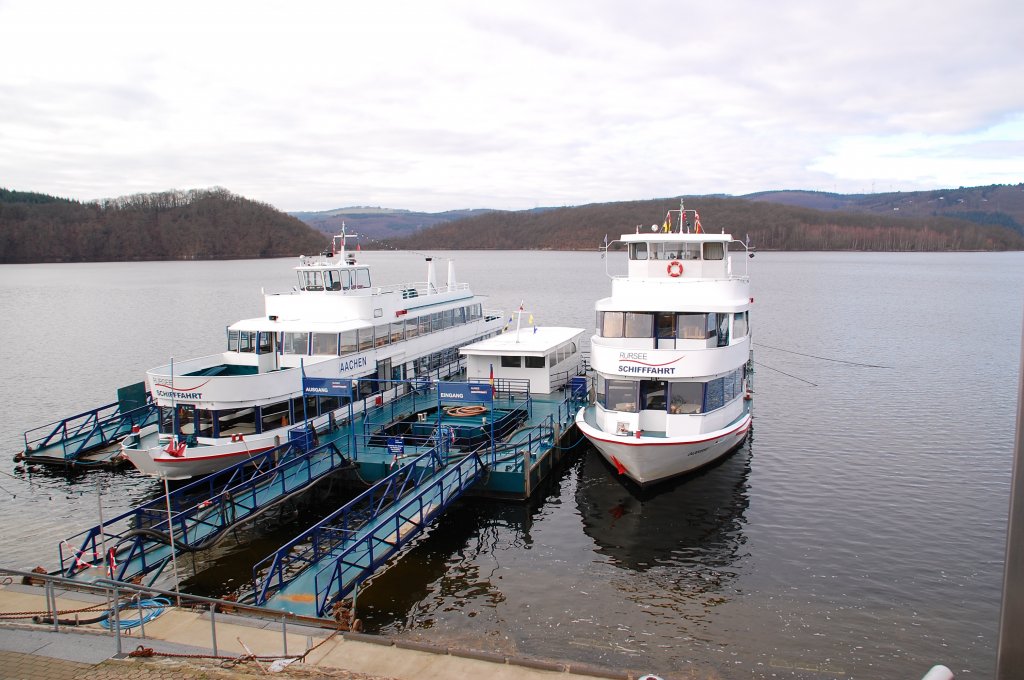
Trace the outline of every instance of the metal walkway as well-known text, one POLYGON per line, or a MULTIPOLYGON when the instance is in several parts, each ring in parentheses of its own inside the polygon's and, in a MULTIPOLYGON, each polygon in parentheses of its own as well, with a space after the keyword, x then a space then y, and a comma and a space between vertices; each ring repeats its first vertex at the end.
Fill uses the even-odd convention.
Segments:
POLYGON ((79 460, 82 455, 113 443, 132 432, 133 427, 142 428, 157 422, 158 412, 154 404, 150 403, 131 409, 122 409, 122 402, 114 402, 25 432, 22 456, 26 460, 44 462, 62 462, 84 464, 89 462, 79 460))
POLYGON ((426 452, 381 480, 365 492, 284 546, 254 567, 255 604, 307 616, 330 617, 332 605, 347 596, 357 584, 366 579, 404 545, 424 529, 481 476, 486 468, 477 453, 466 454, 446 464, 442 448, 426 452))
POLYGON ((61 542, 59 549, 62 577, 89 580, 106 577, 127 582, 151 573, 151 584, 172 557, 172 536, 175 553, 189 552, 213 546, 233 525, 253 518, 267 509, 304 490, 335 472, 350 465, 349 457, 333 441, 308 451, 292 441, 222 471, 198 480, 145 503, 130 511, 61 542))

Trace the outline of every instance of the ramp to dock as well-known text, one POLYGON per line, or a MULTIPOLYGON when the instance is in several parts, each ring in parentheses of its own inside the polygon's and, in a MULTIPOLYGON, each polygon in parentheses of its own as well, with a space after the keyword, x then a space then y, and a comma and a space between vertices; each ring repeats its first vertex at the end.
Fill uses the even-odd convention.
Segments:
POLYGON ((356 585, 370 576, 402 547, 423 530, 481 477, 487 468, 475 452, 449 461, 436 448, 423 454, 383 479, 358 497, 279 549, 254 567, 255 604, 307 616, 330 617, 332 606, 349 594, 356 585))
POLYGON ((31 462, 88 464, 89 461, 79 461, 83 455, 114 443, 133 431, 135 427, 140 429, 157 422, 158 410, 145 394, 143 383, 137 385, 120 388, 118 401, 29 430, 24 433, 24 448, 20 457, 31 462), (142 399, 137 393, 142 386, 142 399))
POLYGON ((308 488, 333 473, 350 465, 349 457, 333 441, 308 451, 291 442, 262 453, 219 473, 206 477, 142 504, 130 511, 61 542, 59 549, 62 577, 88 580, 107 577, 127 582, 151 573, 151 583, 171 559, 172 554, 200 550, 213 545, 233 526, 253 518, 267 509, 308 488))

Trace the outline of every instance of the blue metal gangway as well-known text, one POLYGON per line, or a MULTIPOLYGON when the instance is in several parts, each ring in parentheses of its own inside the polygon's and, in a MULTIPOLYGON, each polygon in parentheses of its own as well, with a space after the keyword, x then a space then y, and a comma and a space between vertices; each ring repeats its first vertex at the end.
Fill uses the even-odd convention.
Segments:
POLYGON ((424 529, 467 489, 475 483, 487 468, 475 452, 446 461, 446 447, 442 446, 424 453, 381 480, 368 490, 254 566, 255 604, 307 616, 325 617, 330 615, 332 605, 347 596, 357 584, 369 577, 404 545, 424 529))
POLYGON ((143 405, 124 410, 122 402, 115 402, 87 411, 24 432, 24 443, 23 456, 28 460, 76 461, 81 455, 105 446, 132 432, 135 427, 142 428, 157 422, 158 410, 151 401, 143 405))
POLYGON ((234 525, 249 519, 287 498, 306 489, 334 472, 351 465, 348 455, 332 441, 308 451, 294 441, 254 456, 250 459, 162 495, 104 523, 61 542, 59 549, 62 577, 90 580, 105 578, 129 581, 151 573, 151 584, 172 557, 171 537, 175 553, 198 550, 211 546, 234 525))

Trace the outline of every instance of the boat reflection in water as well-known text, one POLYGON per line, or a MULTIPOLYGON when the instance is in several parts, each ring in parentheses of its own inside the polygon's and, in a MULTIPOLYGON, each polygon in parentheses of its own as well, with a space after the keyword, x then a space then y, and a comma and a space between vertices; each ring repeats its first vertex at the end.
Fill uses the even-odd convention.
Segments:
POLYGON ((595 452, 589 452, 581 465, 576 494, 576 501, 585 532, 594 542, 596 551, 611 558, 611 564, 627 570, 644 572, 664 566, 690 567, 691 571, 671 569, 675 579, 681 575, 694 577, 687 591, 710 592, 728 575, 730 568, 742 552, 744 513, 748 505, 749 442, 720 461, 697 472, 643 490, 624 479, 595 452))

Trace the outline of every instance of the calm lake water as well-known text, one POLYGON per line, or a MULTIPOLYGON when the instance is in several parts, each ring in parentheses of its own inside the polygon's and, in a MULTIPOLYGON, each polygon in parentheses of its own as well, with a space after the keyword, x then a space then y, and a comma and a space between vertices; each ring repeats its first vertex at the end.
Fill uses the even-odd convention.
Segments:
MULTIPOLYGON (((463 501, 360 594, 359 609, 370 631, 457 645, 668 674, 703 673, 728 678, 916 678, 936 662, 948 665, 961 677, 991 677, 994 668, 1020 352, 1024 254, 876 254, 760 253, 753 261, 756 416, 750 442, 721 464, 643 495, 623 484, 586 443, 577 446, 578 456, 534 504, 463 501)), ((150 366, 222 350, 226 324, 262 313, 261 286, 272 292, 292 287, 291 260, 88 264, 0 266, 0 449, 11 456, 22 447, 22 430, 113 400, 117 386, 139 381, 150 366)), ((56 567, 58 542, 97 523, 98 489, 106 518, 160 492, 155 482, 125 471, 72 475, 0 464, 0 565, 19 568, 56 567)), ((429 253, 455 259, 459 278, 490 297, 488 307, 512 311, 522 302, 539 324, 593 327, 593 303, 611 289, 597 253, 525 252, 429 253)), ((251 563, 324 513, 339 499, 321 497, 272 523, 247 529, 187 567, 186 590, 219 594, 250 577, 251 563)), ((379 284, 426 277, 421 254, 366 252, 379 284)))

